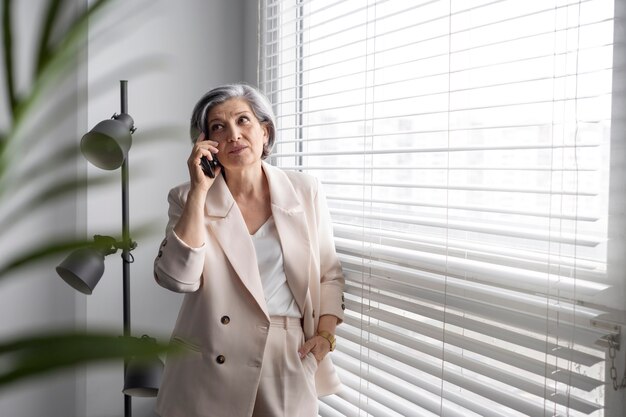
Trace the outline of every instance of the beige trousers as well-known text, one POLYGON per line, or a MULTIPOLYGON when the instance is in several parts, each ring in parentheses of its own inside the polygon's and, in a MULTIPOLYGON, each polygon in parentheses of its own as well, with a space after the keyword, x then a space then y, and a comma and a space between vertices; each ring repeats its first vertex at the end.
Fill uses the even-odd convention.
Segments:
POLYGON ((261 378, 253 412, 253 417, 314 417, 318 415, 318 403, 315 385, 315 373, 317 369, 317 361, 311 353, 301 360, 298 353, 298 348, 304 344, 304 336, 299 318, 271 317, 271 323, 263 360, 261 372, 261 378))

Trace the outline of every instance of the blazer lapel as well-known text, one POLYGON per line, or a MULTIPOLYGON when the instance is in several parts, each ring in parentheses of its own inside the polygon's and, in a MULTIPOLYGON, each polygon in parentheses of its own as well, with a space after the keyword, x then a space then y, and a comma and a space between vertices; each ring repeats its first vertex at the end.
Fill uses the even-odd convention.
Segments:
POLYGON ((222 175, 220 175, 209 190, 206 201, 206 210, 208 218, 208 225, 222 248, 233 268, 244 285, 256 301, 260 308, 269 319, 267 308, 256 259, 256 253, 251 239, 247 238, 249 234, 242 215, 229 190, 222 175))
POLYGON ((311 259, 310 244, 305 214, 292 184, 284 172, 264 162, 263 166, 269 185, 272 204, 272 211, 284 255, 284 267, 287 281, 300 311, 304 312, 309 281, 309 267, 311 259))

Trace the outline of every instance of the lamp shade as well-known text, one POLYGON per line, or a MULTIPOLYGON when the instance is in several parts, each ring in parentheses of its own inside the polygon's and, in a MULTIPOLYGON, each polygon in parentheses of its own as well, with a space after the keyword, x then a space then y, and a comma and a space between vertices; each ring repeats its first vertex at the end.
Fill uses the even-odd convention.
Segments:
POLYGON ((131 133, 134 122, 130 115, 123 113, 112 119, 105 120, 98 123, 95 127, 82 137, 81 142, 81 150, 86 159, 94 165, 102 169, 109 170, 114 170, 120 167, 126 158, 132 144, 131 133))
POLYGON ((157 396, 161 381, 164 365, 158 356, 154 355, 153 357, 139 359, 135 357, 129 361, 127 366, 125 375, 123 393, 130 396, 141 397, 153 397, 157 396))
POLYGON ((64 281, 79 292, 90 295, 102 276, 104 271, 104 254, 100 251, 91 247, 75 250, 60 264, 56 267, 56 271, 64 281))

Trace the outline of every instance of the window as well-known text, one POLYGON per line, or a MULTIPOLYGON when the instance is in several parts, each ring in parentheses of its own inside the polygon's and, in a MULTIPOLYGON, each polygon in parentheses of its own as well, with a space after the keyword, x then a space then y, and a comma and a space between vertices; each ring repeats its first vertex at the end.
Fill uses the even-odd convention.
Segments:
POLYGON ((332 355, 346 389, 339 394, 324 398, 319 411, 322 416, 513 416, 604 415, 606 339, 612 330, 601 321, 605 312, 624 308, 606 301, 615 284, 607 276, 607 229, 613 50, 614 1, 604 0, 262 0, 259 84, 274 104, 278 123, 278 140, 272 162, 281 168, 305 171, 322 179, 333 219, 336 244, 346 276, 346 321, 338 330, 338 350, 332 355))

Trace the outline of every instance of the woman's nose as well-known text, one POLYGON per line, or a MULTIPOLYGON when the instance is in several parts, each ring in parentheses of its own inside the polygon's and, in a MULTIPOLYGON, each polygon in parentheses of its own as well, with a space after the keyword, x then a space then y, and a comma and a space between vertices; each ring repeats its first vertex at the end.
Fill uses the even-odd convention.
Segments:
POLYGON ((230 130, 230 134, 228 138, 229 143, 230 142, 234 142, 238 141, 241 137, 241 133, 239 128, 237 127, 239 126, 232 126, 230 130))

